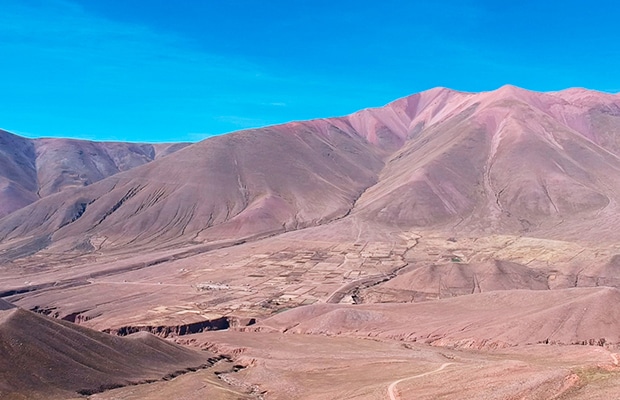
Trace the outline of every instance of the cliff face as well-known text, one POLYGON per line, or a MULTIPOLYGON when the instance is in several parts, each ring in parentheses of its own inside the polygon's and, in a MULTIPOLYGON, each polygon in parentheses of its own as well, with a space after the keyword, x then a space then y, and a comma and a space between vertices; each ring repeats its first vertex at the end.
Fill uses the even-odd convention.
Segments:
POLYGON ((143 325, 139 326, 127 326, 109 329, 105 329, 104 332, 118 336, 125 336, 139 332, 147 332, 162 338, 175 337, 208 331, 223 330, 236 327, 253 325, 256 321, 252 318, 221 317, 213 319, 191 323, 175 325, 147 326, 143 325))

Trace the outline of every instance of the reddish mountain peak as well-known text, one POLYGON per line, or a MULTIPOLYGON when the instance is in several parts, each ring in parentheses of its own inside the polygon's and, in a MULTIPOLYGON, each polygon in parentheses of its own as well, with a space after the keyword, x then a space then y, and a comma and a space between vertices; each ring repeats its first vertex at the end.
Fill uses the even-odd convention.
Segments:
POLYGON ((493 91, 493 92, 497 93, 508 94, 518 94, 526 92, 530 92, 525 89, 509 84, 505 84, 499 88, 493 91))
POLYGON ((519 101, 527 103, 539 101, 540 97, 545 95, 542 93, 534 92, 511 85, 505 85, 495 90, 481 93, 477 96, 484 102, 490 103, 503 102, 507 100, 519 101))
POLYGON ((587 107, 604 104, 619 104, 619 95, 580 88, 572 88, 561 91, 552 93, 554 95, 573 105, 587 107))

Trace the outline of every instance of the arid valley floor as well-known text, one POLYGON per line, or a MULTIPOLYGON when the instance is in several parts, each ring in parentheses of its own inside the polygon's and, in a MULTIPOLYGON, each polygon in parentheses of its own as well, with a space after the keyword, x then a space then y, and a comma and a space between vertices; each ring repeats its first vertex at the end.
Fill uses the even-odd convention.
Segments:
POLYGON ((159 145, 85 142, 59 139, 26 139, 0 130, 0 399, 58 398, 137 399, 617 399, 620 393, 620 96, 578 89, 538 94, 507 85, 493 92, 467 93, 435 89, 401 99, 382 108, 364 110, 346 117, 299 122, 224 135, 193 144, 159 145))

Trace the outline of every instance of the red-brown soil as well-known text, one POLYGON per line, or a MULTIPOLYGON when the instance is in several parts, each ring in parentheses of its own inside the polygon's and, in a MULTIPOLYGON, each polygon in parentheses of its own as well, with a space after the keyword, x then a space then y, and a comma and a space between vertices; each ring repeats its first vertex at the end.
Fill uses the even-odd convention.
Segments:
POLYGON ((367 337, 382 337, 411 342, 420 342, 432 345, 473 348, 493 348, 542 343, 549 344, 585 344, 616 347, 620 346, 620 311, 607 305, 620 303, 620 290, 612 288, 572 288, 574 289, 529 291, 521 290, 494 291, 414 304, 379 304, 345 305, 322 304, 295 308, 267 319, 255 326, 247 328, 253 330, 273 330, 290 333, 338 335, 349 335, 367 337))

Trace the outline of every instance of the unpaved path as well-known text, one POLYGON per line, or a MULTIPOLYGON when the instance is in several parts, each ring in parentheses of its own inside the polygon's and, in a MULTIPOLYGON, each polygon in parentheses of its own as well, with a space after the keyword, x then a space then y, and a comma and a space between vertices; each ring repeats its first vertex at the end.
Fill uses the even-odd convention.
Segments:
POLYGON ((455 363, 444 363, 438 368, 432 371, 427 372, 420 374, 404 378, 397 380, 391 383, 388 388, 388 393, 390 400, 397 400, 401 397, 396 393, 396 386, 400 383, 404 381, 419 378, 433 374, 438 372, 444 369, 450 365, 452 365, 455 363))

